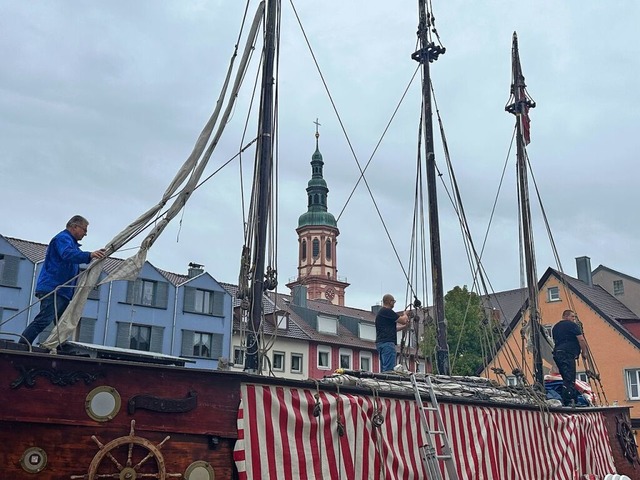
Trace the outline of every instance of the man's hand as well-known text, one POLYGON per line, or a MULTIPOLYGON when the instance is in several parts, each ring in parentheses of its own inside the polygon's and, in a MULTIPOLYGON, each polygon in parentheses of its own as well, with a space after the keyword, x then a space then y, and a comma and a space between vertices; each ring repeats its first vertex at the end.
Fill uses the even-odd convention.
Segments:
POLYGON ((90 257, 91 255, 91 259, 101 259, 106 257, 106 250, 104 249, 100 249, 93 252, 91 252, 90 257))

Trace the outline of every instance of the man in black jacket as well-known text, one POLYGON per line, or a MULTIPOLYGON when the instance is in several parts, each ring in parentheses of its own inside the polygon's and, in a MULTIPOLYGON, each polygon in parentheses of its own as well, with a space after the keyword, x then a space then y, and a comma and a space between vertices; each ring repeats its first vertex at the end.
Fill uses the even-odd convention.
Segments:
POLYGON ((572 310, 565 310, 560 321, 553 327, 552 334, 555 345, 553 354, 554 360, 563 379, 563 384, 562 399, 565 406, 575 405, 577 399, 578 393, 575 388, 576 372, 576 359, 581 355, 586 366, 586 361, 588 350, 587 345, 580 327, 576 322, 577 318, 575 314, 572 310))

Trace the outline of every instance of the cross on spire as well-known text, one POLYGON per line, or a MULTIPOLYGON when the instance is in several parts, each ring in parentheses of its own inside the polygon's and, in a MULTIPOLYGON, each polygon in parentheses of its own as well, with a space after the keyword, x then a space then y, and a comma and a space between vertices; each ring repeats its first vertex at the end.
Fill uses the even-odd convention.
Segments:
POLYGON ((319 135, 319 131, 318 127, 322 125, 318 122, 318 118, 317 117, 315 122, 313 122, 316 126, 316 131, 315 135, 316 139, 316 142, 318 142, 319 135))

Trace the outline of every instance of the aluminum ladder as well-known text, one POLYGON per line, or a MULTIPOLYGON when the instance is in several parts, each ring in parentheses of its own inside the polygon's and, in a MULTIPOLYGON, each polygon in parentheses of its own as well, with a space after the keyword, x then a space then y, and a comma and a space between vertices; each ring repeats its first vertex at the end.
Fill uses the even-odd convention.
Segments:
POLYGON ((455 462, 450 444, 445 431, 444 424, 439 408, 436 396, 433 389, 430 376, 425 374, 424 380, 417 380, 415 373, 411 373, 410 377, 415 396, 415 400, 418 407, 423 434, 425 437, 425 444, 419 447, 423 464, 428 476, 428 480, 445 480, 440 469, 440 462, 443 462, 448 480, 458 480, 455 462), (436 430, 431 430, 427 418, 427 411, 433 412, 437 421, 436 430), (425 406, 419 388, 419 384, 424 385, 429 394, 430 399, 428 400, 429 406, 425 406), (441 445, 441 454, 437 453, 436 445, 441 445))

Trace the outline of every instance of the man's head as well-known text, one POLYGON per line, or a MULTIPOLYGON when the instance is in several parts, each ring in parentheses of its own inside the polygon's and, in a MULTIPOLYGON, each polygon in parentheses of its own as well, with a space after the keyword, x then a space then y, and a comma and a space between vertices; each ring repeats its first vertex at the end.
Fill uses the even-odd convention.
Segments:
POLYGON ((85 218, 79 215, 75 215, 68 221, 66 226, 67 230, 71 233, 74 238, 79 241, 87 235, 87 231, 89 223, 85 218))
POLYGON ((571 310, 565 310, 562 315, 562 319, 565 320, 575 321, 576 320, 576 316, 574 312, 571 310))
POLYGON ((393 296, 394 295, 389 294, 385 294, 382 299, 383 305, 384 307, 391 308, 395 305, 396 301, 393 296))

